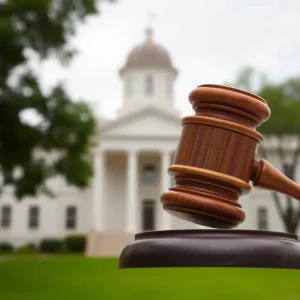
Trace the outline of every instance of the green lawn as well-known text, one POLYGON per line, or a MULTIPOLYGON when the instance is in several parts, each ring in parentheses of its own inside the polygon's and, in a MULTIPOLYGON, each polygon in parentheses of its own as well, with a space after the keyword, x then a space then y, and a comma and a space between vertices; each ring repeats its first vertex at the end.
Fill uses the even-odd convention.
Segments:
POLYGON ((255 300, 282 299, 287 300, 300 299, 300 271, 286 270, 240 269, 211 269, 207 268, 161 269, 143 269, 117 270, 117 259, 91 259, 76 257, 58 258, 30 259, 22 259, 0 262, 0 300, 19 299, 59 300, 80 299, 86 300, 97 299, 106 299, 110 300, 119 299, 139 299, 143 300, 152 299, 210 299, 237 299, 244 300, 248 299, 255 300))

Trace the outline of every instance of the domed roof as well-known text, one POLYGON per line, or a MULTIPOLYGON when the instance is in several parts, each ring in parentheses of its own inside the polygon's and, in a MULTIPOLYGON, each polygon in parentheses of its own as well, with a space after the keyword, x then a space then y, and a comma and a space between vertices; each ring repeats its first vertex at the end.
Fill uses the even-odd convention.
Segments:
POLYGON ((172 62, 170 56, 165 48, 158 44, 153 41, 153 30, 150 28, 146 28, 146 38, 144 42, 138 45, 131 50, 127 58, 126 65, 122 68, 121 72, 126 69, 133 67, 153 66, 157 66, 171 69, 175 71, 172 65, 172 62))

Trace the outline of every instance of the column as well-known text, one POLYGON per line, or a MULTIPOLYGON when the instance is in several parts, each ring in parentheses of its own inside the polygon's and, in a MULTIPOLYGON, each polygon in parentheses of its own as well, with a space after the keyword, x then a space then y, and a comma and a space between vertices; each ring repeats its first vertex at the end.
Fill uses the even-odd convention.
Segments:
POLYGON ((138 192, 138 174, 137 170, 138 164, 138 157, 136 151, 128 151, 127 172, 127 179, 126 177, 127 182, 126 189, 127 187, 126 204, 126 226, 125 230, 129 233, 137 233, 137 210, 138 196, 137 198, 138 192))
POLYGON ((246 194, 239 198, 239 202, 242 206, 242 208, 246 214, 246 218, 245 220, 237 229, 255 229, 255 224, 252 223, 252 219, 253 219, 251 208, 251 204, 256 196, 255 190, 254 192, 253 190, 253 194, 246 194), (253 197, 252 199, 250 198, 253 197), (253 227, 254 224, 254 228, 253 227))
MULTIPOLYGON (((171 152, 169 151, 165 151, 161 153, 161 193, 167 192, 171 185, 171 178, 167 171, 171 161, 171 152)), ((171 221, 172 220, 170 214, 164 210, 162 210, 161 229, 162 230, 169 230, 172 228, 171 221)))
POLYGON ((92 209, 93 217, 93 227, 98 231, 103 231, 105 228, 105 190, 104 192, 105 184, 105 158, 106 154, 101 150, 99 151, 95 151, 94 156, 94 167, 93 190, 93 205, 92 209))

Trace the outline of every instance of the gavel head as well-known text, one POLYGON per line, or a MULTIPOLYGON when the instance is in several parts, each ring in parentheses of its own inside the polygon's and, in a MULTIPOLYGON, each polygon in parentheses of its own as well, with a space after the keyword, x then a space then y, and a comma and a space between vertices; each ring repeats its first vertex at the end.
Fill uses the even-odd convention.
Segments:
POLYGON ((189 100, 196 114, 182 119, 182 133, 173 163, 168 170, 169 174, 174 177, 175 185, 161 195, 161 201, 164 209, 173 215, 197 224, 217 228, 234 228, 244 221, 246 215, 238 201, 240 196, 249 192, 251 188, 249 184, 255 164, 255 156, 263 137, 255 129, 270 117, 271 113, 266 101, 258 96, 245 91, 229 87, 217 85, 201 85, 190 93, 189 100))

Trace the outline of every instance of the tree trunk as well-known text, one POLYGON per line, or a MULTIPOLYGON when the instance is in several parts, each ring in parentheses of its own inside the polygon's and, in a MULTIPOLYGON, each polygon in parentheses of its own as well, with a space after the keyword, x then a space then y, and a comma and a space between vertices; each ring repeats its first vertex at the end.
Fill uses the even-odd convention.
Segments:
POLYGON ((283 221, 286 232, 293 234, 296 234, 297 230, 298 230, 299 222, 298 212, 293 209, 292 203, 292 199, 291 197, 287 197, 287 206, 285 215, 283 219, 283 221))

